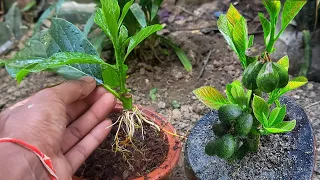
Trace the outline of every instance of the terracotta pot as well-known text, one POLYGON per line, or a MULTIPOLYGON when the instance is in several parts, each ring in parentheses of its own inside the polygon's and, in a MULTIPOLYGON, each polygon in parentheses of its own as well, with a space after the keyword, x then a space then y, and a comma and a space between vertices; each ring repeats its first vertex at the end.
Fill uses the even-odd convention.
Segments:
MULTIPOLYGON (((143 180, 147 178, 149 180, 154 180, 165 179, 172 171, 177 164, 179 159, 182 147, 180 140, 178 138, 167 133, 165 133, 166 137, 167 137, 169 146, 169 150, 166 158, 164 162, 157 168, 143 177, 139 177, 132 180, 143 180)), ((147 115, 148 118, 150 119, 163 129, 167 131, 175 133, 175 129, 174 128, 165 118, 158 114, 141 106, 138 106, 140 110, 147 115)), ((115 108, 114 107, 114 112, 120 112, 124 109, 123 108, 121 104, 117 104, 115 108)), ((84 179, 74 176, 73 176, 72 180, 84 180, 84 179)))
MULTIPOLYGON (((285 96, 280 98, 280 103, 286 105, 287 109, 287 115, 290 120, 295 119, 297 123, 294 130, 286 134, 293 142, 295 147, 288 150, 289 157, 293 159, 290 164, 286 163, 282 163, 284 159, 280 157, 277 163, 283 165, 283 168, 274 168, 270 167, 256 166, 257 170, 257 173, 253 173, 255 179, 265 179, 261 177, 265 177, 270 180, 277 179, 297 179, 301 180, 312 179, 316 160, 315 159, 315 139, 313 135, 312 127, 307 115, 302 107, 301 107, 291 99, 285 96)), ((189 180, 193 180, 197 179, 202 180, 225 179, 235 179, 234 174, 228 174, 228 172, 233 170, 235 173, 240 168, 232 169, 232 166, 224 160, 215 156, 209 156, 205 154, 204 150, 207 143, 208 142, 216 137, 212 129, 212 125, 218 122, 218 115, 217 111, 211 111, 199 120, 193 128, 190 133, 187 140, 184 153, 185 167, 186 174, 189 180)), ((252 162, 258 164, 260 159, 251 159, 252 162)), ((253 177, 245 177, 249 179, 253 177)))

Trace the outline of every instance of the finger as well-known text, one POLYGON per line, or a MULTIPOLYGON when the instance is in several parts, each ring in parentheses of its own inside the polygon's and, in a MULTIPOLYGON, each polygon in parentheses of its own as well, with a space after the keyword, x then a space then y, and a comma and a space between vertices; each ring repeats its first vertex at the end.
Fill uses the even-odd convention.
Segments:
POLYGON ((109 93, 107 93, 102 96, 89 110, 69 126, 67 128, 64 134, 64 136, 62 144, 62 152, 65 153, 71 148, 78 142, 97 125, 103 120, 105 119, 108 114, 112 111, 115 105, 115 99, 113 95, 109 93))
POLYGON ((94 78, 88 76, 84 77, 83 77, 78 80, 70 80, 57 86, 43 90, 42 89, 42 93, 44 93, 44 96, 50 96, 47 98, 53 98, 55 101, 57 97, 65 106, 67 106, 73 103, 78 100, 82 99, 86 97, 95 89, 96 85, 94 78))
POLYGON ((102 87, 97 87, 89 96, 81 100, 77 101, 73 103, 67 107, 67 112, 68 116, 70 119, 70 123, 78 118, 86 111, 99 99, 105 94, 109 92, 102 87))
POLYGON ((90 155, 105 139, 109 133, 111 129, 111 128, 106 129, 106 127, 110 126, 112 124, 112 120, 106 120, 102 122, 92 130, 77 144, 65 154, 66 159, 68 160, 72 168, 72 174, 76 173, 75 172, 81 165, 90 155))

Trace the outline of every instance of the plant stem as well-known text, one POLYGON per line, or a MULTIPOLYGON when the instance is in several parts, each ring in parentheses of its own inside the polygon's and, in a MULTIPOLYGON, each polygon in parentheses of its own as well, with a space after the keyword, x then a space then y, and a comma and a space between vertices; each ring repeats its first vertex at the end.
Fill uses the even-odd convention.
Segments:
POLYGON ((116 48, 116 62, 119 74, 119 79, 120 83, 119 81, 120 87, 120 93, 123 94, 127 93, 127 88, 126 90, 125 83, 126 83, 125 80, 126 79, 125 75, 123 68, 124 64, 123 63, 124 61, 122 56, 121 55, 121 46, 120 48, 116 48))
POLYGON ((110 87, 108 85, 104 84, 102 86, 112 94, 118 99, 120 99, 120 97, 119 93, 118 93, 110 87))
POLYGON ((275 27, 276 29, 275 24, 276 24, 274 19, 273 21, 272 19, 271 24, 271 32, 269 42, 267 46, 267 49, 266 49, 269 54, 270 54, 273 48, 275 41, 276 40, 274 36, 275 36, 275 27))
POLYGON ((132 99, 132 95, 128 93, 121 95, 120 100, 122 102, 124 110, 132 110, 133 106, 132 99))

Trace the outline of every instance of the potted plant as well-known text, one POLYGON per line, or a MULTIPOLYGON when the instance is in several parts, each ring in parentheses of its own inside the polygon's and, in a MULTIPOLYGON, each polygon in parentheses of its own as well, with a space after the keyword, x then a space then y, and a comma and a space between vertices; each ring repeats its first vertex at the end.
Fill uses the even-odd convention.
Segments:
POLYGON ((289 80, 288 70, 289 66, 289 60, 288 55, 273 63, 269 55, 275 51, 274 44, 292 20, 304 5, 306 1, 287 0, 283 6, 280 32, 276 32, 281 6, 281 1, 264 0, 262 1, 270 16, 270 21, 261 12, 259 15, 264 34, 264 48, 252 47, 254 36, 249 37, 245 18, 231 4, 227 14, 219 16, 218 25, 219 30, 229 45, 238 56, 244 70, 242 78, 231 83, 226 86, 226 97, 213 87, 207 86, 194 90, 194 94, 205 104, 213 110, 201 119, 190 132, 186 145, 185 154, 186 171, 189 179, 306 179, 311 179, 314 165, 314 139, 310 123, 303 109, 291 99, 283 95, 287 92, 302 86, 307 83, 307 79, 302 76, 289 80))
MULTIPOLYGON (((125 60, 137 45, 150 35, 162 29, 162 25, 156 24, 149 26, 143 28, 132 36, 128 36, 127 28, 123 25, 123 21, 129 9, 133 3, 133 0, 126 3, 124 7, 120 10, 117 0, 101 0, 102 7, 97 9, 95 17, 95 21, 102 29, 113 43, 116 65, 109 64, 100 58, 98 53, 94 47, 77 27, 64 19, 56 18, 52 20, 51 27, 36 34, 26 43, 24 48, 13 58, 8 60, 1 60, 0 65, 4 65, 10 75, 20 82, 30 73, 35 73, 43 71, 52 71, 68 79, 77 79, 83 76, 90 76, 94 77, 98 85, 102 86, 115 96, 122 103, 118 103, 111 117, 114 121, 113 127, 112 139, 102 145, 110 148, 100 147, 113 159, 118 158, 116 164, 120 164, 125 167, 126 172, 120 172, 122 176, 131 179, 138 178, 158 179, 167 176, 177 163, 181 149, 181 145, 179 140, 175 134, 175 130, 163 117, 152 111, 132 103, 132 96, 126 86, 127 72, 128 68, 125 64, 125 60), (132 162, 140 162, 140 165, 133 166, 138 163, 132 162), (158 152, 157 156, 153 154, 158 152)), ((89 157, 90 160, 101 161, 98 171, 94 166, 92 170, 99 172, 102 179, 104 170, 115 168, 119 170, 124 167, 118 167, 113 164, 105 165, 105 161, 112 161, 99 156, 99 158, 89 157)), ((120 174, 115 174, 112 178, 117 178, 120 174)), ((80 174, 85 176, 88 174, 80 174)))

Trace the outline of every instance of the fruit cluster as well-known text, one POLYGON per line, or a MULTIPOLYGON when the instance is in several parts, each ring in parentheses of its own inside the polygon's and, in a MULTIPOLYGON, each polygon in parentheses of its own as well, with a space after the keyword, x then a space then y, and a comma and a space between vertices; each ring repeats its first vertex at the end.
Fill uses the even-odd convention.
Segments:
POLYGON ((219 137, 208 143, 205 150, 207 154, 212 156, 217 155, 218 157, 227 159, 232 157, 235 153, 244 143, 247 139, 246 135, 247 136, 250 132, 253 126, 254 122, 252 115, 244 112, 242 110, 239 106, 233 104, 229 104, 223 106, 219 108, 218 113, 220 123, 214 125, 213 128, 214 133, 219 137))
POLYGON ((258 89, 262 91, 262 92, 269 93, 273 91, 273 90, 277 88, 281 88, 285 87, 288 83, 289 79, 289 76, 287 70, 277 63, 268 61, 263 63, 262 61, 257 61, 253 63, 252 63, 245 69, 242 80, 242 84, 248 89, 253 90, 258 89))

